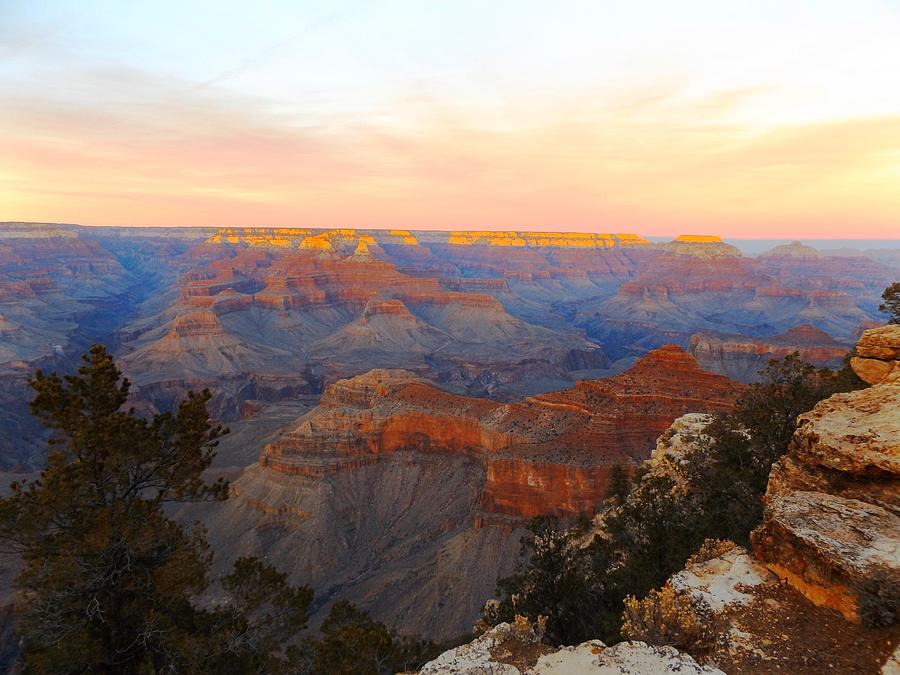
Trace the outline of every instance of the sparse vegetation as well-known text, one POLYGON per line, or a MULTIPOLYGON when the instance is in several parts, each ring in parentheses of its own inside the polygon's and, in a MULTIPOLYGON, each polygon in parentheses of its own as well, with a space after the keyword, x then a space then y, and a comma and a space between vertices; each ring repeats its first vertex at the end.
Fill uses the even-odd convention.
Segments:
POLYGON ((895 324, 900 324, 900 282, 894 282, 885 289, 881 297, 883 301, 878 308, 880 312, 885 313, 889 315, 888 323, 895 324))
POLYGON ((210 551, 200 527, 186 531, 164 514, 168 503, 226 499, 229 487, 222 479, 209 485, 201 478, 214 456, 217 440, 228 431, 209 422, 206 406, 210 393, 190 394, 174 414, 165 412, 146 420, 125 408, 130 388, 103 347, 95 346, 77 373, 63 378, 38 371, 30 383, 36 394, 30 409, 54 433, 47 465, 39 480, 11 485, 11 494, 0 501, 0 536, 21 558, 24 566, 17 579, 17 629, 23 639, 24 669, 34 672, 142 673, 147 672, 281 672, 289 667, 289 654, 282 651, 286 640, 306 625, 306 611, 313 594, 307 589, 287 586, 284 575, 255 559, 242 558, 221 584, 230 601, 206 610, 194 601, 209 586, 210 551))
POLYGON ((702 563, 724 555, 735 548, 736 544, 730 540, 712 539, 706 539, 697 551, 689 557, 685 564, 687 566, 702 563))
POLYGON ((689 597, 678 593, 668 585, 664 585, 660 590, 651 590, 643 600, 628 595, 624 601, 623 623, 621 631, 623 637, 630 640, 639 640, 654 645, 671 645, 684 650, 693 648, 711 637, 695 613, 689 597))
POLYGON ((768 364, 762 382, 752 385, 738 400, 732 413, 717 415, 698 439, 685 462, 668 462, 665 471, 638 470, 624 500, 615 496, 604 504, 603 527, 587 544, 583 532, 562 529, 547 519, 535 523, 525 543, 526 563, 516 575, 502 580, 498 586, 499 604, 492 610, 492 621, 509 621, 517 612, 531 618, 547 615, 547 640, 559 644, 575 644, 595 637, 611 643, 620 639, 620 619, 626 597, 644 597, 690 560, 699 560, 724 551, 735 542, 746 546, 751 531, 762 518, 762 502, 771 467, 787 450, 799 414, 812 408, 818 401, 839 391, 847 391, 865 386, 846 366, 838 371, 813 368, 795 354, 768 364))

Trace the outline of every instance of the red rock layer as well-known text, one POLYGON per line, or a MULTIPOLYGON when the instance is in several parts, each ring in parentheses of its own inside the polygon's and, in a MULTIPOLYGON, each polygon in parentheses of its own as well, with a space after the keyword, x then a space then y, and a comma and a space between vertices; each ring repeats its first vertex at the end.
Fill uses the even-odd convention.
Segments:
POLYGON ((486 481, 482 498, 482 511, 525 519, 540 514, 573 514, 590 510, 606 493, 609 470, 615 463, 632 464, 648 458, 657 437, 677 417, 687 412, 709 412, 729 409, 741 385, 700 369, 695 360, 677 347, 669 345, 646 356, 629 371, 604 380, 581 381, 572 389, 528 398, 514 404, 447 393, 404 371, 373 371, 329 386, 318 407, 300 419, 296 427, 262 452, 260 465, 282 474, 312 476, 354 468, 377 460, 381 454, 400 451, 458 453, 477 459, 486 466, 486 481))
POLYGON ((849 349, 835 340, 825 332, 807 324, 800 324, 780 335, 767 338, 753 338, 742 336, 723 336, 698 333, 691 337, 689 350, 705 367, 721 372, 720 368, 732 361, 749 358, 754 364, 756 357, 775 358, 779 359, 797 351, 802 359, 817 365, 831 365, 843 358, 849 349))

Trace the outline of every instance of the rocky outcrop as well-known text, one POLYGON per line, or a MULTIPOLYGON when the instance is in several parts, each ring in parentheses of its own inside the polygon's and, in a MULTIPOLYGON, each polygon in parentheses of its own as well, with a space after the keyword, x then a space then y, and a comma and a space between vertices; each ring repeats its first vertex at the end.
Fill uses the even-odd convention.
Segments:
POLYGON ((199 310, 178 316, 173 322, 169 333, 170 337, 176 339, 190 337, 206 337, 223 336, 225 332, 215 312, 199 310))
POLYGON ((700 258, 717 258, 724 257, 731 258, 741 258, 741 253, 738 248, 722 241, 721 237, 713 235, 679 235, 675 240, 663 245, 664 250, 670 253, 700 258))
POLYGON ((900 639, 898 627, 870 628, 847 622, 840 614, 827 607, 814 605, 790 583, 786 584, 766 565, 742 548, 736 546, 716 557, 692 563, 669 579, 667 585, 680 595, 687 596, 703 638, 702 643, 690 649, 693 655, 730 673, 754 675, 758 673, 779 672, 814 675, 822 672, 875 673, 889 659, 900 639))
MULTIPOLYGON (((800 416, 788 454, 773 467, 767 491, 764 521, 752 534, 755 553, 762 561, 815 604, 833 608, 852 621, 868 620, 879 592, 900 596, 900 405, 900 384, 891 375, 897 371, 900 348, 900 331, 888 327, 867 331, 860 341, 859 356, 852 363, 857 373, 879 383, 867 389, 832 396, 818 404, 813 410, 800 416)), ((896 615, 897 607, 886 609, 896 615)))
POLYGON ((836 340, 827 333, 808 324, 800 324, 781 334, 766 338, 753 338, 744 336, 703 333, 693 334, 690 339, 689 351, 705 369, 722 374, 742 382, 752 382, 757 380, 760 372, 770 359, 781 359, 796 351, 800 358, 817 366, 838 367, 850 349, 836 340))
POLYGON ((872 504, 825 493, 796 491, 770 500, 767 506, 765 524, 755 532, 753 541, 756 553, 770 568, 815 604, 839 610, 848 620, 861 621, 861 603, 866 601, 867 585, 871 583, 896 586, 900 581, 897 566, 900 555, 900 519, 889 511, 872 504))
MULTIPOLYGON (((533 515, 589 512, 605 495, 609 473, 615 462, 631 466, 649 455, 659 431, 684 412, 727 410, 739 385, 702 371, 688 354, 672 347, 644 359, 631 370, 605 380, 583 381, 570 389, 507 403, 443 391, 412 371, 376 370, 327 385, 317 406, 288 426, 287 431, 265 446, 258 463, 234 479, 235 496, 203 519, 219 553, 216 564, 224 571, 235 556, 257 553, 290 572, 292 583, 309 583, 321 597, 350 599, 403 632, 448 639, 468 631, 499 578, 511 574, 518 559, 523 527, 533 515), (303 565, 297 563, 296 550, 304 550, 303 565)), ((392 304, 371 309, 403 313, 399 306, 392 304)), ((313 625, 328 611, 326 605, 316 610, 313 625)))
POLYGON ((418 671, 420 675, 623 675, 631 674, 652 675, 667 675, 675 672, 687 675, 725 675, 717 668, 699 665, 692 657, 668 646, 660 647, 637 641, 628 641, 609 647, 599 640, 591 640, 572 647, 551 648, 539 643, 539 638, 526 622, 514 625, 501 623, 471 642, 445 652, 418 671))
MULTIPOLYGON (((718 541, 713 558, 692 562, 668 580, 667 587, 688 598, 703 639, 689 650, 730 673, 785 672, 803 673, 836 672, 889 672, 900 637, 900 417, 900 386, 890 380, 872 387, 829 397, 799 417, 788 453, 772 467, 767 488, 763 521, 751 535, 753 555, 735 545, 718 541)), ((703 415, 688 415, 678 419, 660 439, 647 470, 672 476, 678 485, 678 467, 686 461, 695 461, 704 448, 703 415)), ((874 329, 862 350, 868 358, 894 361, 900 344, 892 339, 893 330, 874 329)), ((878 372, 893 372, 893 363, 878 372)))
POLYGON ((486 466, 486 482, 481 502, 482 512, 524 518, 547 513, 572 514, 588 511, 604 496, 609 472, 614 463, 634 464, 648 457, 655 438, 676 417, 688 411, 726 411, 740 387, 725 378, 702 371, 693 359, 675 346, 654 351, 625 373, 603 380, 579 382, 573 389, 544 394, 505 404, 485 399, 470 398, 442 391, 407 371, 375 371, 336 383, 325 390, 319 407, 299 420, 296 426, 277 442, 266 447, 259 461, 262 468, 287 475, 317 476, 374 462, 382 455, 403 450, 430 453, 455 453, 475 458, 486 466))
POLYGON ((851 366, 859 377, 870 384, 892 383, 900 384, 900 324, 891 324, 876 328, 865 331, 858 342, 855 355, 851 360, 851 366))
POLYGON ((761 257, 778 258, 784 257, 797 258, 817 258, 821 255, 815 248, 805 245, 800 241, 795 240, 787 244, 777 245, 770 250, 761 254, 761 257))
POLYGON ((667 430, 660 435, 650 458, 644 465, 650 475, 671 477, 677 485, 683 483, 683 478, 678 469, 688 461, 688 457, 693 451, 707 442, 708 438, 704 432, 706 427, 713 419, 712 415, 701 413, 688 413, 674 420, 667 430))

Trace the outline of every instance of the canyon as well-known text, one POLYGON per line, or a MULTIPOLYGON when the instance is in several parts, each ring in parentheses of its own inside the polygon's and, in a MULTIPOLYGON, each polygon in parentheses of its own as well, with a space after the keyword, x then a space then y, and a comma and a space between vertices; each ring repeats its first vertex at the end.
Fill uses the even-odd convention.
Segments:
POLYGON ((658 243, 630 234, 269 228, 99 228, 54 224, 2 223, 0 235, 0 467, 6 477, 33 475, 45 459, 46 434, 28 413, 28 377, 37 369, 71 372, 90 343, 105 342, 132 383, 133 405, 145 414, 170 409, 190 390, 211 389, 210 413, 230 427, 211 472, 232 480, 232 498, 223 505, 185 506, 178 517, 205 523, 216 551, 217 570, 242 553, 260 554, 317 591, 316 620, 338 598, 349 598, 398 629, 448 638, 468 630, 497 578, 514 570, 522 528, 533 515, 576 517, 605 496, 610 469, 618 463, 632 470, 649 457, 659 436, 682 414, 724 411, 768 359, 794 352, 818 365, 838 366, 864 329, 880 322, 879 294, 900 272, 891 255, 827 255, 794 242, 753 258, 715 236, 684 236, 658 243))
MULTIPOLYGON (((692 556, 683 569, 670 576, 662 589, 671 597, 668 611, 657 607, 656 626, 661 629, 690 617, 699 640, 680 645, 685 652, 668 645, 674 634, 656 642, 624 641, 610 647, 595 638, 574 646, 552 647, 541 642, 542 627, 518 616, 513 624, 501 623, 467 643, 447 651, 425 665, 420 672, 471 675, 487 672, 518 673, 752 673, 769 672, 818 673, 826 671, 894 675, 900 665, 900 627, 897 622, 900 567, 900 385, 896 376, 900 360, 900 324, 869 329, 860 337, 852 363, 854 370, 870 387, 830 396, 799 417, 788 451, 771 467, 762 521, 751 534, 752 551, 721 540, 705 555, 692 556)), ((690 490, 672 469, 688 457, 698 460, 706 447, 702 432, 709 416, 690 413, 677 419, 660 439, 647 466, 647 475, 672 475, 679 489, 690 490)))
POLYGON ((685 412, 727 411, 743 385, 700 369, 692 357, 673 344, 649 353, 628 370, 606 379, 579 381, 574 387, 506 403, 447 392, 407 370, 375 370, 326 386, 319 403, 263 449, 258 462, 233 479, 233 499, 202 514, 211 539, 224 552, 217 563, 227 566, 236 555, 264 555, 290 572, 291 580, 321 589, 320 602, 349 598, 406 633, 429 632, 442 640, 466 633, 500 577, 510 573, 519 557, 519 538, 531 518, 542 514, 569 517, 591 512, 606 496, 611 468, 618 463, 630 471, 649 455, 658 435, 685 412), (302 564, 295 564, 298 549, 304 552, 302 564))
POLYGON ((780 359, 796 352, 801 359, 820 367, 838 368, 849 353, 849 346, 838 341, 824 331, 807 324, 800 324, 781 334, 764 338, 710 333, 698 333, 691 336, 688 350, 704 368, 745 383, 756 381, 770 359, 780 359))

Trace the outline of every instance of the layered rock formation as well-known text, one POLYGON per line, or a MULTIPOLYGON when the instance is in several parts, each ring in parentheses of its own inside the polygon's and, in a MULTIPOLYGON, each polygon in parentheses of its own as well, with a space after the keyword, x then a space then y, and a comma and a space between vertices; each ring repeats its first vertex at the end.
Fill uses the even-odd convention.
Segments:
POLYGON ((860 323, 874 318, 874 299, 896 274, 890 267, 869 258, 853 259, 814 255, 815 251, 798 244, 780 247, 755 259, 743 257, 738 250, 711 238, 682 237, 661 246, 661 253, 640 267, 636 276, 621 285, 612 297, 581 304, 575 324, 585 326, 590 334, 605 344, 612 357, 619 354, 609 343, 621 343, 648 348, 670 340, 687 347, 689 325, 706 333, 715 332, 756 338, 788 330, 797 324, 798 319, 842 340, 852 340, 860 323))
POLYGON ((686 410, 716 411, 728 409, 739 387, 725 378, 702 371, 690 356, 673 346, 654 351, 625 373, 603 380, 579 382, 573 389, 530 397, 518 403, 504 404, 485 399, 474 399, 447 393, 404 371, 374 371, 327 387, 318 408, 299 420, 297 426, 263 451, 259 465, 281 474, 315 476, 377 462, 381 455, 403 450, 431 453, 452 453, 472 457, 485 464, 487 477, 480 506, 485 513, 526 518, 541 514, 573 514, 590 510, 605 495, 607 474, 614 463, 632 464, 647 457, 657 435, 686 410))
MULTIPOLYGON (((658 433, 686 411, 728 410, 740 385, 701 370, 690 356, 672 346, 649 355, 628 371, 604 380, 584 381, 569 389, 506 403, 447 392, 409 371, 377 370, 327 385, 318 406, 303 416, 260 454, 259 462, 234 481, 235 496, 204 519, 220 554, 219 565, 244 552, 263 555, 290 573, 293 581, 312 584, 324 602, 347 597, 403 631, 449 638, 468 631, 499 577, 510 574, 519 556, 520 529, 533 516, 543 514, 571 515, 590 510, 605 496, 609 472, 614 463, 634 464, 649 456, 658 433), (304 551, 302 566, 295 563, 298 547, 304 551)), ((394 303, 374 309, 402 312, 394 303)), ((317 608, 317 621, 326 608, 317 608)))
POLYGON ((812 675, 823 672, 860 673, 892 672, 886 664, 900 640, 900 627, 870 628, 851 623, 832 609, 814 605, 791 585, 785 583, 765 565, 740 546, 717 557, 692 563, 669 579, 668 585, 678 593, 689 597, 696 619, 705 635, 705 640, 694 655, 706 663, 714 663, 727 673, 755 675, 764 672, 783 672, 812 675))
POLYGON ((894 376, 900 364, 900 330, 891 325, 866 331, 859 343, 860 356, 852 362, 856 371, 875 385, 869 388, 830 397, 800 417, 788 454, 773 467, 765 499, 766 505, 764 522, 753 534, 754 551, 761 560, 814 603, 836 609, 852 622, 868 619, 880 590, 896 598, 900 593, 900 384, 894 376))
POLYGON ((770 359, 781 359, 796 351, 802 359, 815 365, 837 368, 850 349, 837 341, 825 332, 808 324, 800 324, 781 334, 765 338, 751 338, 746 336, 699 333, 691 336, 688 349, 703 368, 745 383, 757 381, 760 373, 770 359))
MULTIPOLYGON (((268 234, 255 230, 244 237, 228 233, 214 236, 205 246, 222 243, 224 255, 181 276, 178 301, 167 308, 168 329, 135 322, 133 352, 126 357, 129 374, 142 383, 175 379, 201 381, 226 358, 225 373, 271 372, 271 364, 280 361, 281 372, 311 369, 328 383, 376 367, 407 368, 462 391, 510 396, 522 389, 543 389, 564 383, 574 370, 603 370, 610 364, 600 348, 571 328, 538 326, 513 316, 489 290, 504 294, 504 286, 476 279, 477 283, 405 274, 385 258, 378 239, 353 230, 313 231, 274 230, 268 234), (197 310, 207 311, 206 322, 218 321, 221 329, 201 340, 173 340, 178 323, 200 315, 197 310), (180 367, 180 378, 170 371, 180 367)), ((386 235, 385 246, 405 247, 412 234, 386 235)))
POLYGON ((856 349, 856 354, 851 360, 851 366, 859 377, 870 384, 893 384, 900 383, 900 339, 900 324, 890 324, 885 326, 865 331, 858 343, 856 349))

